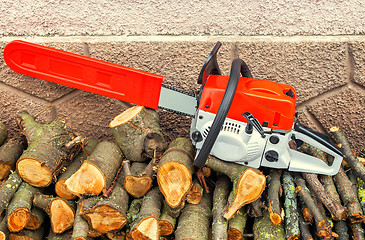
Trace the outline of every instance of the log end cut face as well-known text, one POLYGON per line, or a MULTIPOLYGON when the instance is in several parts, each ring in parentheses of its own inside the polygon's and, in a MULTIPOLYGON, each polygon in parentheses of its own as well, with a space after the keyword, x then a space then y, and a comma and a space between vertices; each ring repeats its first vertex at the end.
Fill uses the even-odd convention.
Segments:
POLYGON ((232 203, 228 208, 224 216, 227 219, 231 219, 236 212, 243 206, 254 201, 260 197, 266 185, 266 177, 260 172, 254 169, 248 168, 241 175, 237 183, 236 191, 234 199, 232 203))
POLYGON ((174 228, 172 224, 168 221, 164 220, 159 220, 159 227, 160 235, 163 236, 167 236, 173 233, 174 232, 174 228))
POLYGON ((106 180, 104 175, 100 169, 89 161, 84 161, 78 171, 76 172, 69 178, 64 182, 68 191, 78 196, 85 194, 96 195, 100 194, 106 186, 106 180))
POLYGON ((23 229, 26 225, 30 217, 30 213, 28 208, 24 207, 20 207, 22 208, 18 208, 10 213, 8 216, 7 224, 8 228, 11 232, 17 232, 23 229))
POLYGON ((131 235, 133 239, 150 240, 158 240, 159 238, 159 225, 158 220, 154 217, 149 217, 142 219, 136 227, 131 231, 131 235))
POLYGON ((126 216, 124 214, 117 210, 109 206, 103 205, 99 206, 94 207, 83 214, 83 216, 88 222, 92 229, 98 232, 105 233, 111 231, 120 229, 126 224, 127 220, 126 216))
POLYGON ((129 108, 120 114, 118 115, 110 122, 109 127, 112 128, 116 127, 125 123, 129 121, 139 114, 139 112, 145 107, 141 106, 134 106, 130 108, 129 108))
POLYGON ((126 191, 131 195, 136 198, 140 198, 146 194, 150 189, 152 186, 152 178, 151 178, 148 176, 132 176, 130 175, 125 177, 124 184, 123 184, 126 191))
POLYGON ((75 216, 75 212, 73 208, 64 200, 60 198, 55 198, 52 202, 50 206, 50 217, 52 229, 54 233, 62 233, 67 230, 71 228, 73 225, 75 216))
POLYGON ((40 161, 36 159, 32 158, 23 158, 18 160, 17 165, 17 170, 21 178, 26 182, 33 186, 38 187, 46 187, 50 185, 53 179, 53 175, 48 166, 47 166, 40 161))
POLYGON ((190 189, 192 184, 192 177, 190 172, 186 166, 178 162, 171 161, 162 165, 159 169, 157 175, 158 184, 161 191, 165 198, 166 203, 171 207, 174 208, 178 207, 181 203, 182 200, 190 189))
POLYGON ((75 195, 68 190, 65 184, 66 179, 59 179, 55 185, 55 191, 58 196, 65 199, 70 200, 75 199, 76 197, 76 195, 75 195))

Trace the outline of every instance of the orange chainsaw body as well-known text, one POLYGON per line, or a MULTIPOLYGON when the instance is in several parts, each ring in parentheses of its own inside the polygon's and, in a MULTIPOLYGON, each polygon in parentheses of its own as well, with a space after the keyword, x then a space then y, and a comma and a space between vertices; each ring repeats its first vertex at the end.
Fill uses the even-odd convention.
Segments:
MULTIPOLYGON (((246 118, 241 115, 245 112, 250 112, 257 119, 258 119, 261 125, 273 129, 285 130, 287 131, 292 129, 294 121, 296 100, 296 93, 293 87, 288 85, 266 80, 254 79, 250 78, 240 77, 234 97, 229 111, 227 117, 236 120, 246 122, 246 118), (291 94, 287 95, 290 90, 291 94)), ((229 76, 219 75, 209 75, 202 92, 199 105, 199 109, 215 114, 216 114, 223 98, 228 81, 229 76)))

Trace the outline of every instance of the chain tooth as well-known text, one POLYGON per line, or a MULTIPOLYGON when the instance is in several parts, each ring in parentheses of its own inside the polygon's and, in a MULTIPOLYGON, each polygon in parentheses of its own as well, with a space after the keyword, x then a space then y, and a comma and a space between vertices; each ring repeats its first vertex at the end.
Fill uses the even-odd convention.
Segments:
POLYGON ((181 90, 175 87, 170 86, 163 84, 162 83, 162 87, 173 90, 174 91, 182 93, 186 95, 193 96, 191 97, 196 97, 196 94, 190 93, 191 92, 181 90))

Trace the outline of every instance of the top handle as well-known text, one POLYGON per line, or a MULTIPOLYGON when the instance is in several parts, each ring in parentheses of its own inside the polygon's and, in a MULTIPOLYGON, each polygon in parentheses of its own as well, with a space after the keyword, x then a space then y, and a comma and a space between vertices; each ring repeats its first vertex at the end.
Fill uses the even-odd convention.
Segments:
POLYGON ((202 167, 204 166, 214 144, 217 138, 219 133, 228 113, 235 94, 236 90, 239 80, 241 74, 244 76, 251 75, 247 65, 242 59, 236 58, 232 63, 230 75, 225 92, 223 98, 216 115, 214 119, 208 134, 200 151, 194 162, 197 167, 202 167))

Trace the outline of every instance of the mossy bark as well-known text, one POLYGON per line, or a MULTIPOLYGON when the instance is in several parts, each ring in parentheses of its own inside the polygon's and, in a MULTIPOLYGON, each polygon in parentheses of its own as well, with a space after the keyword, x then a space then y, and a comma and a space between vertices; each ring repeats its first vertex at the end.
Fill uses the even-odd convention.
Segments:
POLYGON ((298 239, 300 236, 299 217, 298 219, 299 214, 298 209, 297 196, 295 192, 295 187, 294 180, 292 176, 288 171, 284 171, 283 175, 282 173, 282 178, 285 201, 284 199, 285 219, 285 221, 286 239, 291 240, 298 239))
POLYGON ((128 160, 142 162, 149 158, 153 158, 154 156, 158 156, 163 153, 166 147, 165 139, 159 124, 159 114, 154 110, 139 106, 134 106, 119 115, 111 122, 109 126, 111 129, 117 143, 120 147, 128 160))
POLYGON ((260 197, 266 185, 266 177, 258 170, 241 165, 230 162, 223 161, 216 158, 212 156, 209 156, 205 165, 218 172, 220 172, 226 175, 230 178, 233 183, 233 191, 235 195, 234 199, 227 208, 224 217, 228 220, 232 218, 235 213, 243 206, 254 201, 260 197))
POLYGON ((32 202, 34 194, 39 190, 36 188, 25 182, 22 182, 18 190, 13 197, 7 208, 7 223, 9 230, 13 232, 17 232, 23 229, 26 225, 30 217, 32 206, 32 202))
POLYGON ((89 157, 96 147, 98 143, 98 140, 92 139, 88 139, 87 143, 84 147, 83 149, 75 158, 66 168, 66 169, 58 178, 58 180, 55 185, 55 191, 58 196, 65 199, 70 200, 75 199, 77 196, 70 192, 65 185, 65 181, 75 173, 81 166, 84 161, 89 157))
POLYGON ((0 146, 6 141, 8 133, 7 134, 7 129, 6 125, 2 122, 0 120, 0 146))
POLYGON ((28 140, 28 147, 22 154, 17 162, 16 167, 19 174, 23 180, 36 187, 47 187, 55 180, 63 166, 65 161, 70 161, 81 148, 81 142, 75 144, 71 147, 64 147, 77 137, 64 119, 58 118, 48 124, 38 124, 31 115, 27 113, 21 113, 19 116, 22 129, 28 140))
POLYGON ((212 214, 211 210, 212 206, 212 194, 204 194, 199 204, 187 204, 181 213, 175 233, 175 239, 178 240, 188 239, 201 240, 209 240, 209 233, 211 224, 212 214))
POLYGON ((98 232, 105 233, 111 231, 117 230, 123 228, 127 221, 127 214, 129 199, 128 193, 124 190, 121 176, 119 176, 116 181, 111 193, 108 197, 95 197, 90 200, 83 201, 82 206, 80 213, 81 216, 88 221, 90 228, 98 232))
POLYGON ((37 207, 42 209, 49 215, 51 226, 53 232, 59 234, 64 232, 73 227, 75 216, 75 210, 76 206, 75 202, 66 200, 58 197, 47 196, 42 194, 39 192, 34 195, 33 204, 37 207))
POLYGON ((270 215, 269 211, 264 211, 263 216, 264 217, 255 218, 254 221, 253 229, 254 237, 255 240, 282 240, 286 239, 285 236, 285 231, 283 225, 283 224, 274 225, 271 220, 269 215, 270 215))
POLYGON ((184 138, 178 138, 171 142, 168 148, 164 154, 161 158, 159 162, 159 168, 157 172, 157 180, 159 188, 165 199, 168 205, 172 208, 177 208, 182 202, 184 198, 188 192, 191 188, 192 184, 192 176, 194 172, 193 160, 194 156, 194 147, 192 144, 190 139, 184 138))
POLYGON ((227 231, 228 229, 228 220, 223 217, 224 212, 227 204, 228 198, 230 191, 230 179, 226 175, 218 176, 213 194, 213 203, 212 214, 213 218, 212 225, 212 235, 213 239, 219 239, 221 240, 228 239, 227 231))
POLYGON ((8 177, 11 171, 15 169, 15 166, 17 161, 21 155, 22 154, 25 142, 25 138, 12 138, 3 145, 0 148, 0 181, 8 177))
POLYGON ((103 190, 107 190, 115 178, 116 174, 120 167, 122 162, 123 155, 121 151, 117 145, 112 142, 104 141, 98 144, 90 156, 84 161, 79 169, 70 177, 65 181, 66 189, 77 196, 88 195, 96 195, 100 194, 103 190))
POLYGON ((159 224, 158 220, 160 216, 162 204, 163 202, 163 198, 158 188, 159 187, 154 187, 144 196, 142 204, 140 209, 138 218, 130 225, 131 229, 131 237, 135 239, 153 239, 157 240, 159 237, 159 224))
POLYGON ((21 178, 18 174, 17 172, 13 172, 4 183, 0 189, 0 215, 1 215, 8 205, 21 184, 23 182, 21 178))

